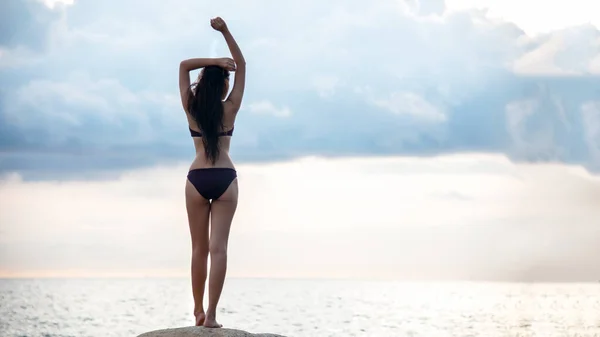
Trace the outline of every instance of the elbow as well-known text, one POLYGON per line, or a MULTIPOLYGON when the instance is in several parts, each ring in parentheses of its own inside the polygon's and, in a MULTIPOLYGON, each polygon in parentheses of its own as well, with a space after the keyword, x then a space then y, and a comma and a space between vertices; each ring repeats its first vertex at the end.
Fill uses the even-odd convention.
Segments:
POLYGON ((179 69, 181 71, 188 71, 187 66, 187 64, 186 60, 184 60, 180 62, 179 69))
POLYGON ((233 53, 233 55, 232 56, 236 64, 236 65, 241 66, 245 66, 246 64, 245 58, 244 57, 241 53, 237 54, 233 53))

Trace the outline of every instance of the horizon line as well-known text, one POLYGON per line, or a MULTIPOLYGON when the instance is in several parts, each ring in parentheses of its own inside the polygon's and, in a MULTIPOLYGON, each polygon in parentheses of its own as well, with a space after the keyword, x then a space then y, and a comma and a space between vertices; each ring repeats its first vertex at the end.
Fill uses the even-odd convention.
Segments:
MULTIPOLYGON (((464 278, 408 278, 374 277, 354 277, 308 276, 294 276, 275 275, 271 276, 231 276, 226 278, 229 280, 265 280, 288 281, 343 281, 366 282, 386 282, 409 283, 481 283, 504 284, 595 284, 600 283, 600 280, 515 280, 464 278)), ((151 279, 186 279, 190 277, 189 275, 163 275, 123 274, 119 275, 115 274, 111 275, 0 275, 0 281, 13 280, 97 280, 101 279, 106 280, 124 280, 128 279, 132 280, 151 279)))

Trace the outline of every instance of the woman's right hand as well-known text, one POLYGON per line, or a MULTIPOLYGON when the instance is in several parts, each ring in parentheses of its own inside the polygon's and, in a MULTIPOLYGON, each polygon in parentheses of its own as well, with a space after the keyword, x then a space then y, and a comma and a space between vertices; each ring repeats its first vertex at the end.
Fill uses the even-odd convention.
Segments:
POLYGON ((236 69, 234 60, 230 58, 225 57, 217 60, 217 65, 229 71, 235 71, 235 69, 236 69))
POLYGON ((227 31, 227 26, 225 22, 222 18, 218 17, 217 17, 210 20, 211 27, 216 30, 223 33, 223 32, 227 31))

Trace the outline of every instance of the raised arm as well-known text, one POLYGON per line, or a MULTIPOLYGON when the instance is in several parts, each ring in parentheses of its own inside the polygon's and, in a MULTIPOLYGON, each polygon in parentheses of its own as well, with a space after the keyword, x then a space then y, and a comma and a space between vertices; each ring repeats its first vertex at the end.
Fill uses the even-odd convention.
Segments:
POLYGON ((230 104, 234 112, 237 112, 240 108, 242 101, 245 87, 246 63, 243 55, 237 43, 233 37, 224 21, 219 17, 211 20, 211 26, 222 33, 228 46, 233 59, 236 63, 235 80, 231 93, 227 99, 226 103, 230 104))
POLYGON ((179 68, 179 85, 181 101, 184 109, 187 111, 187 107, 188 97, 190 93, 190 78, 189 73, 190 71, 205 67, 214 65, 219 66, 226 68, 230 70, 234 69, 233 60, 226 58, 191 58, 193 59, 188 59, 181 62, 179 68))

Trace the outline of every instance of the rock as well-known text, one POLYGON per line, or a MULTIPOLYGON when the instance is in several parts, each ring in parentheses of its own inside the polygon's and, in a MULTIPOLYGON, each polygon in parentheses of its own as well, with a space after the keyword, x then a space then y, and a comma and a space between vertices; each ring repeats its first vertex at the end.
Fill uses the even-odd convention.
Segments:
POLYGON ((233 329, 222 328, 210 329, 212 328, 196 327, 192 326, 190 327, 174 328, 147 332, 140 335, 137 337, 286 337, 281 335, 265 333, 253 334, 245 331, 233 329))

